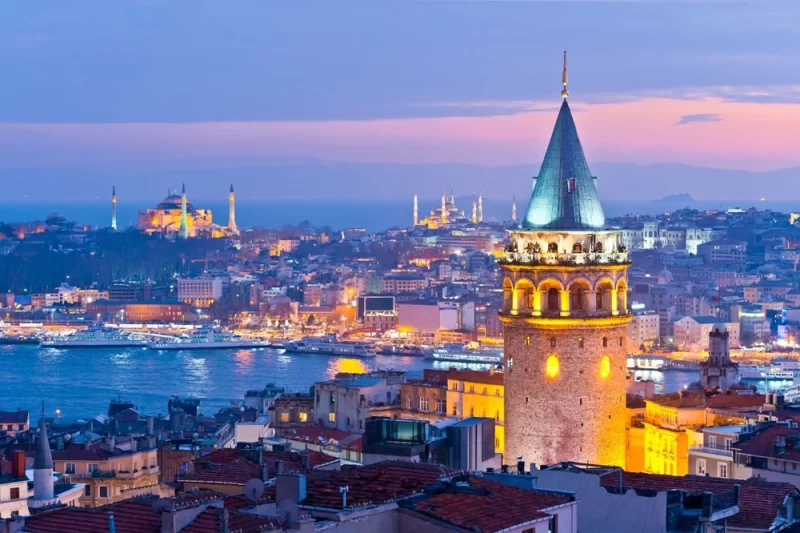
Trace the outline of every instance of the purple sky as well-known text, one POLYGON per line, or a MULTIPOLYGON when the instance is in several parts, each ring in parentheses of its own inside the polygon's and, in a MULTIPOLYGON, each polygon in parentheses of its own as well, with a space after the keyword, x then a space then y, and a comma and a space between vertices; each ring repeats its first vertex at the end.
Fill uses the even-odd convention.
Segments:
MULTIPOLYGON (((381 166, 455 163, 487 167, 528 166, 511 187, 524 192, 538 169, 559 103, 561 51, 569 48, 571 102, 590 163, 677 164, 761 172, 800 165, 800 42, 797 38, 798 5, 764 3, 742 4, 664 2, 504 2, 500 1, 356 2, 174 1, 86 1, 62 3, 9 0, 0 21, 0 179, 13 184, 7 191, 11 198, 44 199, 86 193, 116 182, 129 197, 161 197, 149 189, 157 174, 159 183, 183 180, 205 194, 238 177, 251 197, 325 196, 332 193, 318 186, 295 192, 285 186, 274 162, 304 158, 372 165, 376 171, 371 186, 355 187, 341 171, 329 177, 358 199, 405 193, 416 187, 438 188, 462 180, 458 171, 448 167, 434 187, 429 176, 416 173, 382 184, 381 166), (256 162, 263 168, 263 178, 244 177, 240 169, 256 162)), ((716 186, 697 179, 689 192, 698 197, 713 197, 716 186)), ((475 176, 463 187, 492 189, 489 172, 475 176)), ((800 199, 800 184, 786 180, 787 196, 800 199)))

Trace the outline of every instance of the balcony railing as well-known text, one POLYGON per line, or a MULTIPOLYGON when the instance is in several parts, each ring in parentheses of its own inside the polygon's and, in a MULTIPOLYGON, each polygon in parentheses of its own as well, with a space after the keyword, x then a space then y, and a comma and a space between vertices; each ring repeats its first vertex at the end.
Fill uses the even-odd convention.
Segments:
POLYGON ((695 445, 690 445, 690 451, 692 451, 722 456, 725 457, 733 457, 733 451, 729 449, 722 447, 715 446, 695 445))
POLYGON ((500 262, 512 264, 551 265, 561 265, 568 264, 581 265, 604 264, 625 264, 629 263, 627 251, 604 253, 591 252, 585 253, 569 253, 510 251, 506 250, 500 262))

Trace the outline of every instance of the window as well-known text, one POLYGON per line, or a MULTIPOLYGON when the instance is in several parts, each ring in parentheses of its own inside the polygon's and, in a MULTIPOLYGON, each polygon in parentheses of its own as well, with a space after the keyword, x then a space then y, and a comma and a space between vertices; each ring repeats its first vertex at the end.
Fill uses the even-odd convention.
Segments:
POLYGON ((302 422, 307 422, 308 420, 308 414, 305 412, 300 412, 299 415, 299 421, 302 422))
POLYGON ((87 484, 84 488, 84 496, 89 497, 91 497, 92 493, 92 488, 91 486, 87 484))
POLYGON ((552 355, 547 358, 546 363, 546 374, 548 378, 553 379, 557 377, 560 371, 558 358, 554 355, 552 355))
POLYGON ((452 416, 457 416, 457 406, 455 405, 453 405, 452 410, 452 416))
POLYGON ((336 400, 336 396, 334 391, 331 391, 330 394, 330 404, 335 404, 336 400))
POLYGON ((708 435, 708 447, 712 448, 716 448, 717 444, 717 437, 714 435, 708 435))
POLYGON ((458 385, 456 381, 452 382, 451 390, 458 390, 458 385))
POLYGON ((552 242, 548 244, 548 252, 551 253, 557 253, 558 251, 558 246, 556 243, 552 242))
POLYGON ((13 429, 13 425, 11 424, 7 424, 6 428, 9 432, 10 431, 13 429))
POLYGON ((500 411, 496 409, 495 418, 496 423, 499 423, 500 421, 500 411))
POLYGON ((550 342, 550 346, 551 348, 555 348, 556 346, 556 339, 555 337, 551 337, 550 342))
POLYGON ((419 400, 419 409, 422 411, 427 412, 429 407, 428 404, 428 398, 426 397, 420 397, 419 400))
POLYGON ((578 340, 578 347, 582 349, 584 348, 584 339, 583 337, 579 337, 578 340))
POLYGON ((474 407, 471 407, 470 410, 470 417, 474 417, 474 407))
POLYGON ((507 362, 507 369, 509 373, 511 373, 513 369, 513 358, 509 358, 507 362))
POLYGON ((728 478, 728 467, 727 463, 720 462, 719 464, 718 462, 718 477, 723 478, 728 478))
POLYGON ((15 500, 20 498, 20 491, 19 487, 14 487, 10 489, 10 499, 15 500))
POLYGON ((579 287, 571 292, 571 308, 574 310, 583 310, 584 289, 579 287))
POLYGON ((346 426, 350 427, 351 425, 352 427, 352 422, 350 417, 346 417, 346 426))
POLYGON ((526 346, 530 346, 531 337, 530 336, 526 336, 525 339, 525 344, 526 346))
POLYGON ((20 431, 24 431, 24 424, 19 424, 18 426, 18 430, 20 431))
POLYGON ((608 341, 607 337, 603 337, 602 341, 602 345, 603 347, 607 347, 608 345, 608 341))
POLYGON ((610 361, 609 357, 606 355, 601 358, 600 365, 600 374, 601 378, 606 379, 609 377, 611 369, 610 361))
POLYGON ((483 395, 487 395, 488 393, 488 389, 487 387, 483 387, 482 393, 483 395))
POLYGON ((470 385, 469 390, 470 393, 475 393, 475 387, 474 385, 470 385))
POLYGON ((442 399, 437 399, 437 413, 445 414, 446 412, 446 401, 442 399))
POLYGON ((498 388, 496 388, 495 395, 499 397, 500 395, 501 397, 500 389, 498 388))
POLYGON ((283 412, 280 414, 280 418, 281 422, 285 423, 289 422, 289 413, 285 412, 283 412))
POLYGON ((567 179, 567 190, 570 194, 571 193, 575 192, 576 188, 576 178, 572 177, 567 179))
POLYGON ((622 336, 620 336, 619 339, 619 346, 623 346, 624 342, 624 340, 622 336))
POLYGON ((73 463, 66 463, 65 466, 65 474, 75 474, 75 464, 73 463))
POLYGON ((98 468, 98 464, 88 464, 87 467, 87 473, 92 473, 98 471, 99 467, 98 468))
POLYGON ((328 420, 332 423, 336 421, 336 415, 334 412, 330 412, 328 416, 328 420))
POLYGON ((601 310, 603 309, 603 290, 599 288, 596 292, 596 309, 601 310))
POLYGON ((559 293, 558 289, 552 288, 547 291, 547 295, 548 309, 550 311, 557 311, 560 309, 559 300, 559 293))
POLYGON ((704 459, 697 459, 696 468, 696 474, 699 475, 704 476, 706 473, 706 460, 704 459))
POLYGON ((108 494, 109 494, 107 486, 100 486, 99 489, 99 497, 102 498, 108 498, 108 494))
POLYGON ((406 408, 410 410, 412 407, 412 397, 408 395, 406 403, 406 408))

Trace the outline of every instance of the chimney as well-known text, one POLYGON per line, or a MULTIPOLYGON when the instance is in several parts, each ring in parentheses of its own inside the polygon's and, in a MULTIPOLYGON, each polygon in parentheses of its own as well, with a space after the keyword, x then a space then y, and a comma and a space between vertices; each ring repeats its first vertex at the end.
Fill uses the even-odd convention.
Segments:
POLYGON ((133 453, 137 452, 138 448, 138 443, 135 437, 131 441, 131 452, 133 453))
POLYGON ((276 481, 276 502, 282 502, 285 500, 290 500, 295 503, 299 503, 306 499, 306 475, 299 473, 278 474, 276 481))
POLYGON ((310 458, 308 454, 300 454, 301 464, 303 469, 308 470, 310 462, 310 458))
POLYGON ((276 474, 278 475, 283 474, 283 461, 281 460, 277 460, 276 463, 276 474))
POLYGON ((148 416, 147 419, 147 434, 150 435, 154 435, 154 417, 152 416, 148 416))
POLYGON ((11 474, 15 477, 25 477, 26 459, 26 455, 24 451, 20 450, 15 450, 12 454, 12 470, 11 474))
POLYGON ((517 462, 517 473, 520 474, 525 474, 525 462, 520 458, 517 462))
POLYGON ((261 468, 261 477, 262 481, 266 481, 265 482, 269 480, 268 473, 268 466, 266 463, 262 463, 261 468))

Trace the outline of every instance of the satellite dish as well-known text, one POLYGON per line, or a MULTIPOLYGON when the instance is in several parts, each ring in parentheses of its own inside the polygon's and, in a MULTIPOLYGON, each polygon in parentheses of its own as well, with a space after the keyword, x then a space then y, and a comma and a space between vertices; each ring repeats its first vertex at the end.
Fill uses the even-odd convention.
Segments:
POLYGON ((289 522, 296 522, 299 518, 299 511, 296 500, 287 498, 283 500, 278 503, 278 514, 282 517, 289 522))
POLYGON ((252 478, 245 483, 244 489, 244 493, 246 497, 250 500, 254 502, 260 499, 263 495, 265 490, 264 483, 261 479, 257 478, 252 478))

